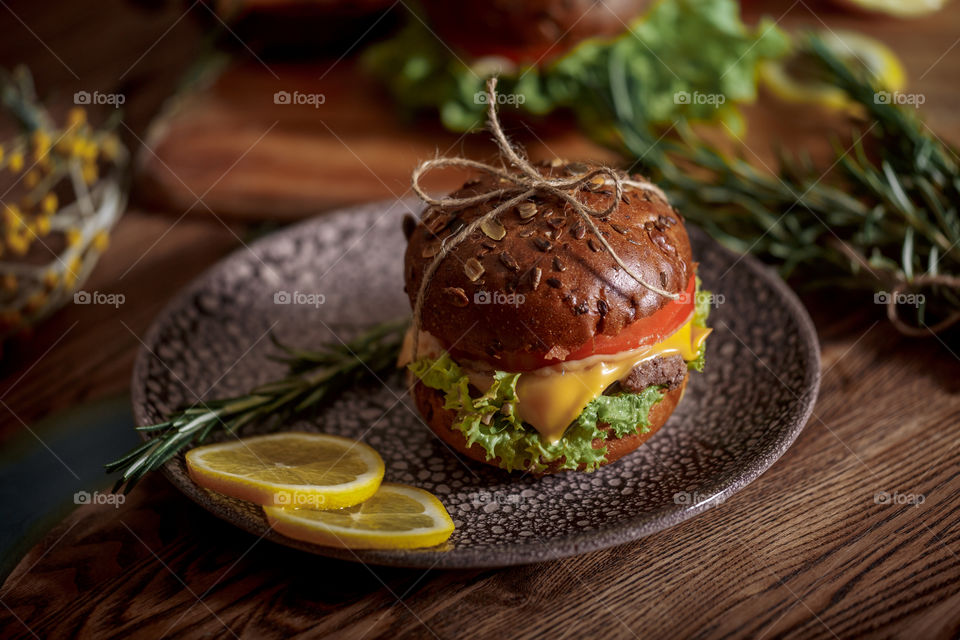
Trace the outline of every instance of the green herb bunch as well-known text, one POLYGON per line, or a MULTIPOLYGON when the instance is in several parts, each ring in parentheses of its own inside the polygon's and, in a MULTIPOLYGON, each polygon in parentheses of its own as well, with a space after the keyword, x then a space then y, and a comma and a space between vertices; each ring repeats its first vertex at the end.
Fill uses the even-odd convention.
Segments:
POLYGON ((661 135, 644 117, 630 98, 630 85, 639 81, 622 66, 612 62, 596 90, 606 98, 608 116, 619 138, 618 145, 647 169, 685 216, 734 249, 757 254, 766 261, 779 265, 784 276, 801 275, 806 283, 875 292, 870 301, 886 304, 888 315, 897 328, 907 335, 930 335, 960 321, 960 174, 957 151, 938 138, 924 123, 914 109, 883 98, 871 79, 851 62, 838 57, 814 34, 797 42, 823 66, 825 73, 861 107, 867 116, 855 126, 850 144, 835 141, 836 163, 825 173, 800 154, 780 153, 780 175, 773 175, 702 140, 684 120, 676 124, 676 135, 661 135))

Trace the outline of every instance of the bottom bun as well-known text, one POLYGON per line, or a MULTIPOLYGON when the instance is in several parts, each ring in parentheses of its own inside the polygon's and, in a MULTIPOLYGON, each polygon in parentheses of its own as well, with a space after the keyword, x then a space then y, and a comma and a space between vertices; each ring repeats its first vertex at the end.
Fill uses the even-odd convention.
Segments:
MULTIPOLYGON (((444 393, 428 387, 417 381, 411 390, 419 411, 430 428, 438 437, 464 456, 479 462, 499 467, 499 457, 488 460, 485 450, 478 444, 468 446, 464 434, 451 426, 456 418, 456 412, 444 408, 444 393)), ((606 464, 613 462, 635 450, 661 428, 673 412, 683 394, 689 376, 687 375, 679 387, 666 392, 663 398, 650 409, 648 418, 650 423, 646 431, 618 438, 609 436, 609 425, 600 422, 600 428, 608 432, 608 437, 604 439, 597 438, 592 442, 595 449, 607 448, 606 464)), ((546 470, 537 473, 537 475, 554 473, 560 471, 563 458, 549 464, 546 470)), ((583 471, 586 465, 581 465, 578 470, 583 471)))

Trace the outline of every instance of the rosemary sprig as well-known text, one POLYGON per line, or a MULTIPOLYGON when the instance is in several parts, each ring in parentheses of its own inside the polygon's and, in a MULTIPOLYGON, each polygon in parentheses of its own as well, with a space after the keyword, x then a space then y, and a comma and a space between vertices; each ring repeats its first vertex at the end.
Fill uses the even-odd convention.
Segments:
POLYGON ((271 339, 281 353, 273 359, 287 364, 288 374, 284 378, 259 386, 244 395, 198 403, 179 410, 160 423, 136 428, 152 436, 119 459, 106 465, 107 473, 122 473, 113 490, 127 492, 148 473, 159 468, 185 448, 201 444, 215 431, 234 433, 243 426, 256 422, 272 423, 304 414, 331 400, 345 389, 388 373, 393 369, 409 320, 381 323, 352 341, 325 344, 315 351, 284 346, 271 334, 271 339))
POLYGON ((612 62, 605 82, 608 110, 621 146, 649 170, 685 215, 732 248, 755 253, 767 261, 779 265, 784 276, 802 275, 807 283, 886 292, 887 312, 897 329, 908 335, 924 335, 960 321, 960 174, 957 152, 933 135, 912 108, 882 98, 870 78, 830 51, 817 36, 809 35, 799 43, 838 85, 867 113, 866 122, 853 131, 852 143, 845 146, 836 141, 836 169, 823 176, 804 155, 780 152, 780 174, 774 175, 761 171, 748 162, 708 144, 684 122, 677 123, 677 135, 660 139, 628 99, 636 79, 612 62), (902 320, 901 293, 918 293, 909 322, 902 320))

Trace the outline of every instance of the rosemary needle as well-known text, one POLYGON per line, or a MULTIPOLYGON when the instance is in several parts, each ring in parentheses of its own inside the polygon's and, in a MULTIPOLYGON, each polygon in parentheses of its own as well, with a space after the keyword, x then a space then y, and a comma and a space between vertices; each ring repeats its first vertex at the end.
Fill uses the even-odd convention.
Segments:
POLYGON ((344 389, 388 373, 394 366, 409 320, 381 323, 350 342, 325 344, 315 351, 286 346, 271 335, 271 339, 281 354, 273 358, 284 363, 288 370, 284 378, 261 385, 244 395, 199 403, 176 411, 163 422, 137 427, 138 431, 149 434, 149 439, 123 456, 105 466, 107 472, 121 474, 113 490, 128 492, 148 473, 159 468, 186 448, 201 444, 214 432, 234 433, 243 426, 256 422, 269 423, 297 416, 318 407, 344 389))

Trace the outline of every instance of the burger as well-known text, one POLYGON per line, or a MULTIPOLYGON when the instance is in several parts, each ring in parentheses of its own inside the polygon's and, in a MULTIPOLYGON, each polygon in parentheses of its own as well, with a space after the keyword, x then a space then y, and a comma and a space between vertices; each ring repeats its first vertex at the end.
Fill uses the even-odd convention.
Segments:
MULTIPOLYGON (((591 471, 631 453, 665 424, 684 394, 690 372, 703 370, 709 299, 701 293, 684 220, 660 192, 641 177, 618 173, 622 178, 623 194, 614 210, 591 226, 565 198, 548 191, 535 193, 450 245, 451 238, 507 200, 505 195, 464 207, 429 206, 419 221, 408 226, 404 268, 405 289, 415 310, 418 295, 422 296, 419 315, 406 338, 399 362, 409 370, 414 401, 428 427, 454 450, 474 460, 507 470, 544 474, 567 470, 591 471), (431 262, 439 260, 421 293, 421 285, 431 262)), ((609 181, 598 180, 573 196, 591 210, 605 210, 616 195, 609 181)), ((498 191, 504 178, 485 174, 469 181, 449 197, 462 199, 498 191)), ((588 174, 595 166, 557 161, 535 167, 546 178, 588 174)))

